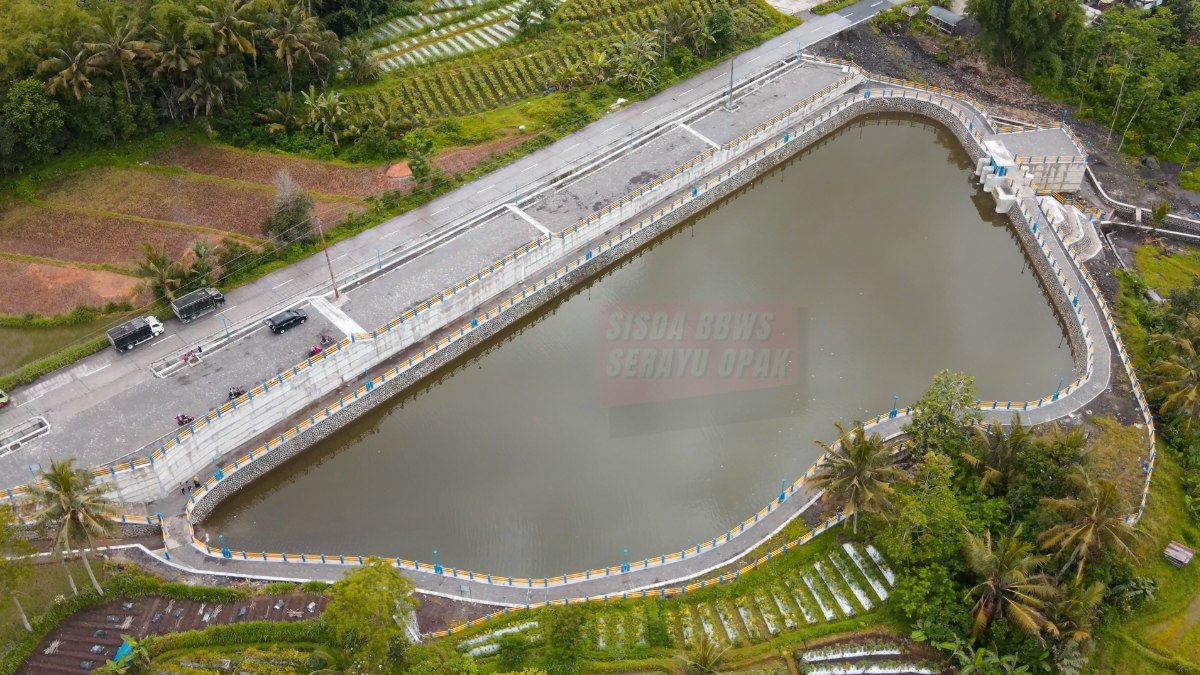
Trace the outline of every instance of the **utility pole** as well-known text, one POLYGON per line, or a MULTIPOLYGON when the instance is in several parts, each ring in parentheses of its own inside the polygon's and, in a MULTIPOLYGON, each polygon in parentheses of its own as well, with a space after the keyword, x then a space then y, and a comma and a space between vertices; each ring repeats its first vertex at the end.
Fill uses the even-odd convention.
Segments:
POLYGON ((730 75, 728 97, 726 105, 726 110, 733 111, 734 109, 732 97, 733 93, 734 79, 734 67, 735 57, 730 57, 730 75))
POLYGON ((317 227, 322 247, 327 263, 336 302, 340 297, 332 264, 328 253, 327 246, 323 233, 323 229, 321 221, 319 217, 314 217, 317 227))

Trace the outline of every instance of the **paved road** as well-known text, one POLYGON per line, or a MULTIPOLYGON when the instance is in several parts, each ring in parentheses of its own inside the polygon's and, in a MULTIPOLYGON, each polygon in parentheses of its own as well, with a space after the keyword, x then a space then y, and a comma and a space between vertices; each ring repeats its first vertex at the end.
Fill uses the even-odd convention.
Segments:
MULTIPOLYGON (((230 386, 248 387, 297 362, 322 332, 337 332, 334 322, 311 310, 313 321, 281 337, 260 329, 209 359, 209 366, 164 380, 153 377, 150 365, 182 352, 229 327, 254 323, 275 310, 306 303, 305 298, 324 294, 331 290, 324 256, 317 255, 277 271, 232 292, 222 312, 185 325, 170 321, 165 335, 123 356, 109 349, 12 393, 15 403, 0 413, 0 431, 38 414, 51 421, 51 433, 0 459, 0 488, 26 483, 35 467, 48 465, 49 460, 74 455, 82 466, 107 464, 172 431, 172 418, 183 411, 195 415, 219 403, 230 386)), ((523 186, 560 173, 565 168, 585 161, 595 150, 684 109, 728 86, 730 68, 728 61, 649 98, 612 113, 580 131, 412 211, 329 248, 336 276, 373 265, 380 257, 415 247, 434 233, 451 228, 459 218, 508 199, 523 186)), ((527 241, 536 230, 524 222, 479 229, 441 246, 437 255, 420 257, 376 282, 390 315, 437 290, 438 273, 453 280, 463 276, 447 266, 447 260, 475 269, 493 260, 490 250, 527 241), (409 290, 393 290, 400 284, 409 284, 409 290)), ((733 59, 733 75, 739 80, 773 62, 855 24, 894 4, 892 0, 866 0, 834 14, 815 18, 733 59)))

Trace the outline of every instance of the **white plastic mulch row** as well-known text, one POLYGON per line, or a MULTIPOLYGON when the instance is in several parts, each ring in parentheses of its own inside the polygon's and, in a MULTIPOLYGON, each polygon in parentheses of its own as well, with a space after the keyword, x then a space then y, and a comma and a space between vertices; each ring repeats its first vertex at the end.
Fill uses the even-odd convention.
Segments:
POLYGON ((499 629, 486 633, 462 641, 456 646, 460 649, 466 648, 493 641, 502 636, 527 630, 538 626, 538 621, 531 621, 499 629))
POLYGON ((931 675, 938 672, 915 664, 885 665, 868 665, 848 664, 846 665, 818 665, 808 670, 809 675, 887 675, 907 673, 918 673, 924 675, 931 675))
POLYGON ((773 615, 763 598, 756 596, 754 601, 758 608, 770 635, 777 635, 779 632, 779 627, 774 619, 773 615))
POLYGON ((833 660, 838 660, 880 656, 897 656, 903 653, 898 647, 876 649, 860 648, 855 647, 842 650, 836 649, 819 650, 804 653, 801 659, 809 663, 833 660))
POLYGON ((867 553, 880 569, 887 581, 889 586, 894 586, 896 577, 885 561, 883 557, 873 545, 867 543, 866 547, 867 553))
POLYGON ((888 597, 889 592, 886 586, 876 578, 876 574, 881 574, 873 563, 868 563, 854 545, 850 543, 844 543, 843 548, 871 586, 874 591, 881 601, 886 601, 888 597))
POLYGON ((844 561, 839 556, 831 554, 829 559, 835 569, 843 582, 850 590, 863 608, 869 612, 873 608, 874 604, 869 596, 862 588, 850 570, 846 568, 844 561))
POLYGON ((855 614, 855 610, 847 598, 842 594, 840 585, 835 583, 827 570, 818 562, 813 565, 814 569, 826 586, 836 602, 846 616, 850 617, 855 614))
POLYGON ((835 615, 831 608, 826 605, 821 595, 817 592, 813 583, 810 577, 806 575, 803 578, 803 583, 808 589, 815 600, 822 614, 826 620, 832 620, 835 615))
POLYGON ((784 621, 785 625, 789 630, 795 628, 797 624, 793 617, 793 613, 783 600, 782 601, 777 593, 772 593, 771 597, 784 621))
POLYGON ((521 3, 512 3, 480 15, 469 20, 430 30, 425 34, 398 41, 375 52, 386 70, 406 65, 411 65, 431 60, 464 54, 474 51, 495 47, 512 39, 516 32, 502 19, 512 14, 521 3), (445 35, 443 39, 428 43, 414 49, 412 45, 445 35))
POLYGON ((739 635, 725 608, 718 604, 716 607, 717 612, 729 641, 731 643, 738 639, 739 635))

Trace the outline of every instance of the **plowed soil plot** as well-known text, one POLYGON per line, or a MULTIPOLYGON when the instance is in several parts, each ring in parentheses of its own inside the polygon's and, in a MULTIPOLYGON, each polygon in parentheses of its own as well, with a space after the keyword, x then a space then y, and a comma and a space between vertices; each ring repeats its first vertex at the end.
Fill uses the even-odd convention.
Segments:
POLYGON ((63 260, 113 264, 131 267, 144 256, 140 245, 144 242, 157 246, 165 241, 172 256, 178 258, 193 240, 207 239, 214 244, 219 243, 221 236, 172 228, 133 220, 80 214, 71 211, 15 202, 0 209, 0 251, 11 252, 63 260))
POLYGON ((82 303, 100 307, 111 301, 117 302, 126 301, 140 304, 141 282, 136 278, 108 272, 21 262, 0 258, 0 279, 4 279, 4 292, 0 294, 0 314, 19 314, 34 312, 50 315, 69 311, 82 303))
POLYGON ((531 135, 518 135, 472 146, 451 149, 438 153, 433 159, 433 163, 440 169, 448 173, 457 173, 469 170, 493 155, 505 152, 533 136, 531 135))
MULTIPOLYGON (((132 169, 104 167, 80 171, 47 186, 37 195, 42 199, 81 207, 218 229, 262 238, 261 224, 270 212, 274 191, 272 187, 230 183, 215 179, 132 169)), ((341 220, 353 204, 317 200, 316 213, 326 223, 331 224, 341 220)))
POLYGON ((401 181, 387 178, 384 167, 349 167, 323 162, 282 156, 264 152, 253 153, 200 143, 185 143, 168 149, 150 158, 151 163, 182 168, 198 173, 232 178, 270 186, 281 171, 287 171, 302 189, 315 192, 360 197, 370 196, 400 186, 401 181))
POLYGON ((46 637, 21 667, 20 674, 37 675, 48 673, 79 673, 104 665, 106 659, 111 659, 122 642, 122 633, 138 639, 146 636, 200 629, 210 626, 253 621, 299 621, 319 617, 329 599, 321 594, 292 594, 280 596, 265 596, 229 603, 209 603, 170 600, 154 597, 115 601, 77 613, 63 622, 46 637))

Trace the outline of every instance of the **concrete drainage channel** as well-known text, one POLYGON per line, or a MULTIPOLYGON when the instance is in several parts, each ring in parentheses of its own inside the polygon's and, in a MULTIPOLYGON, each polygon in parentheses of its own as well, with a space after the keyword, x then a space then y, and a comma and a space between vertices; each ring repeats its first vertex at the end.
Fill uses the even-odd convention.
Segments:
POLYGON ((51 428, 50 424, 44 417, 36 416, 0 432, 0 456, 4 456, 17 451, 26 443, 49 432, 51 428))

